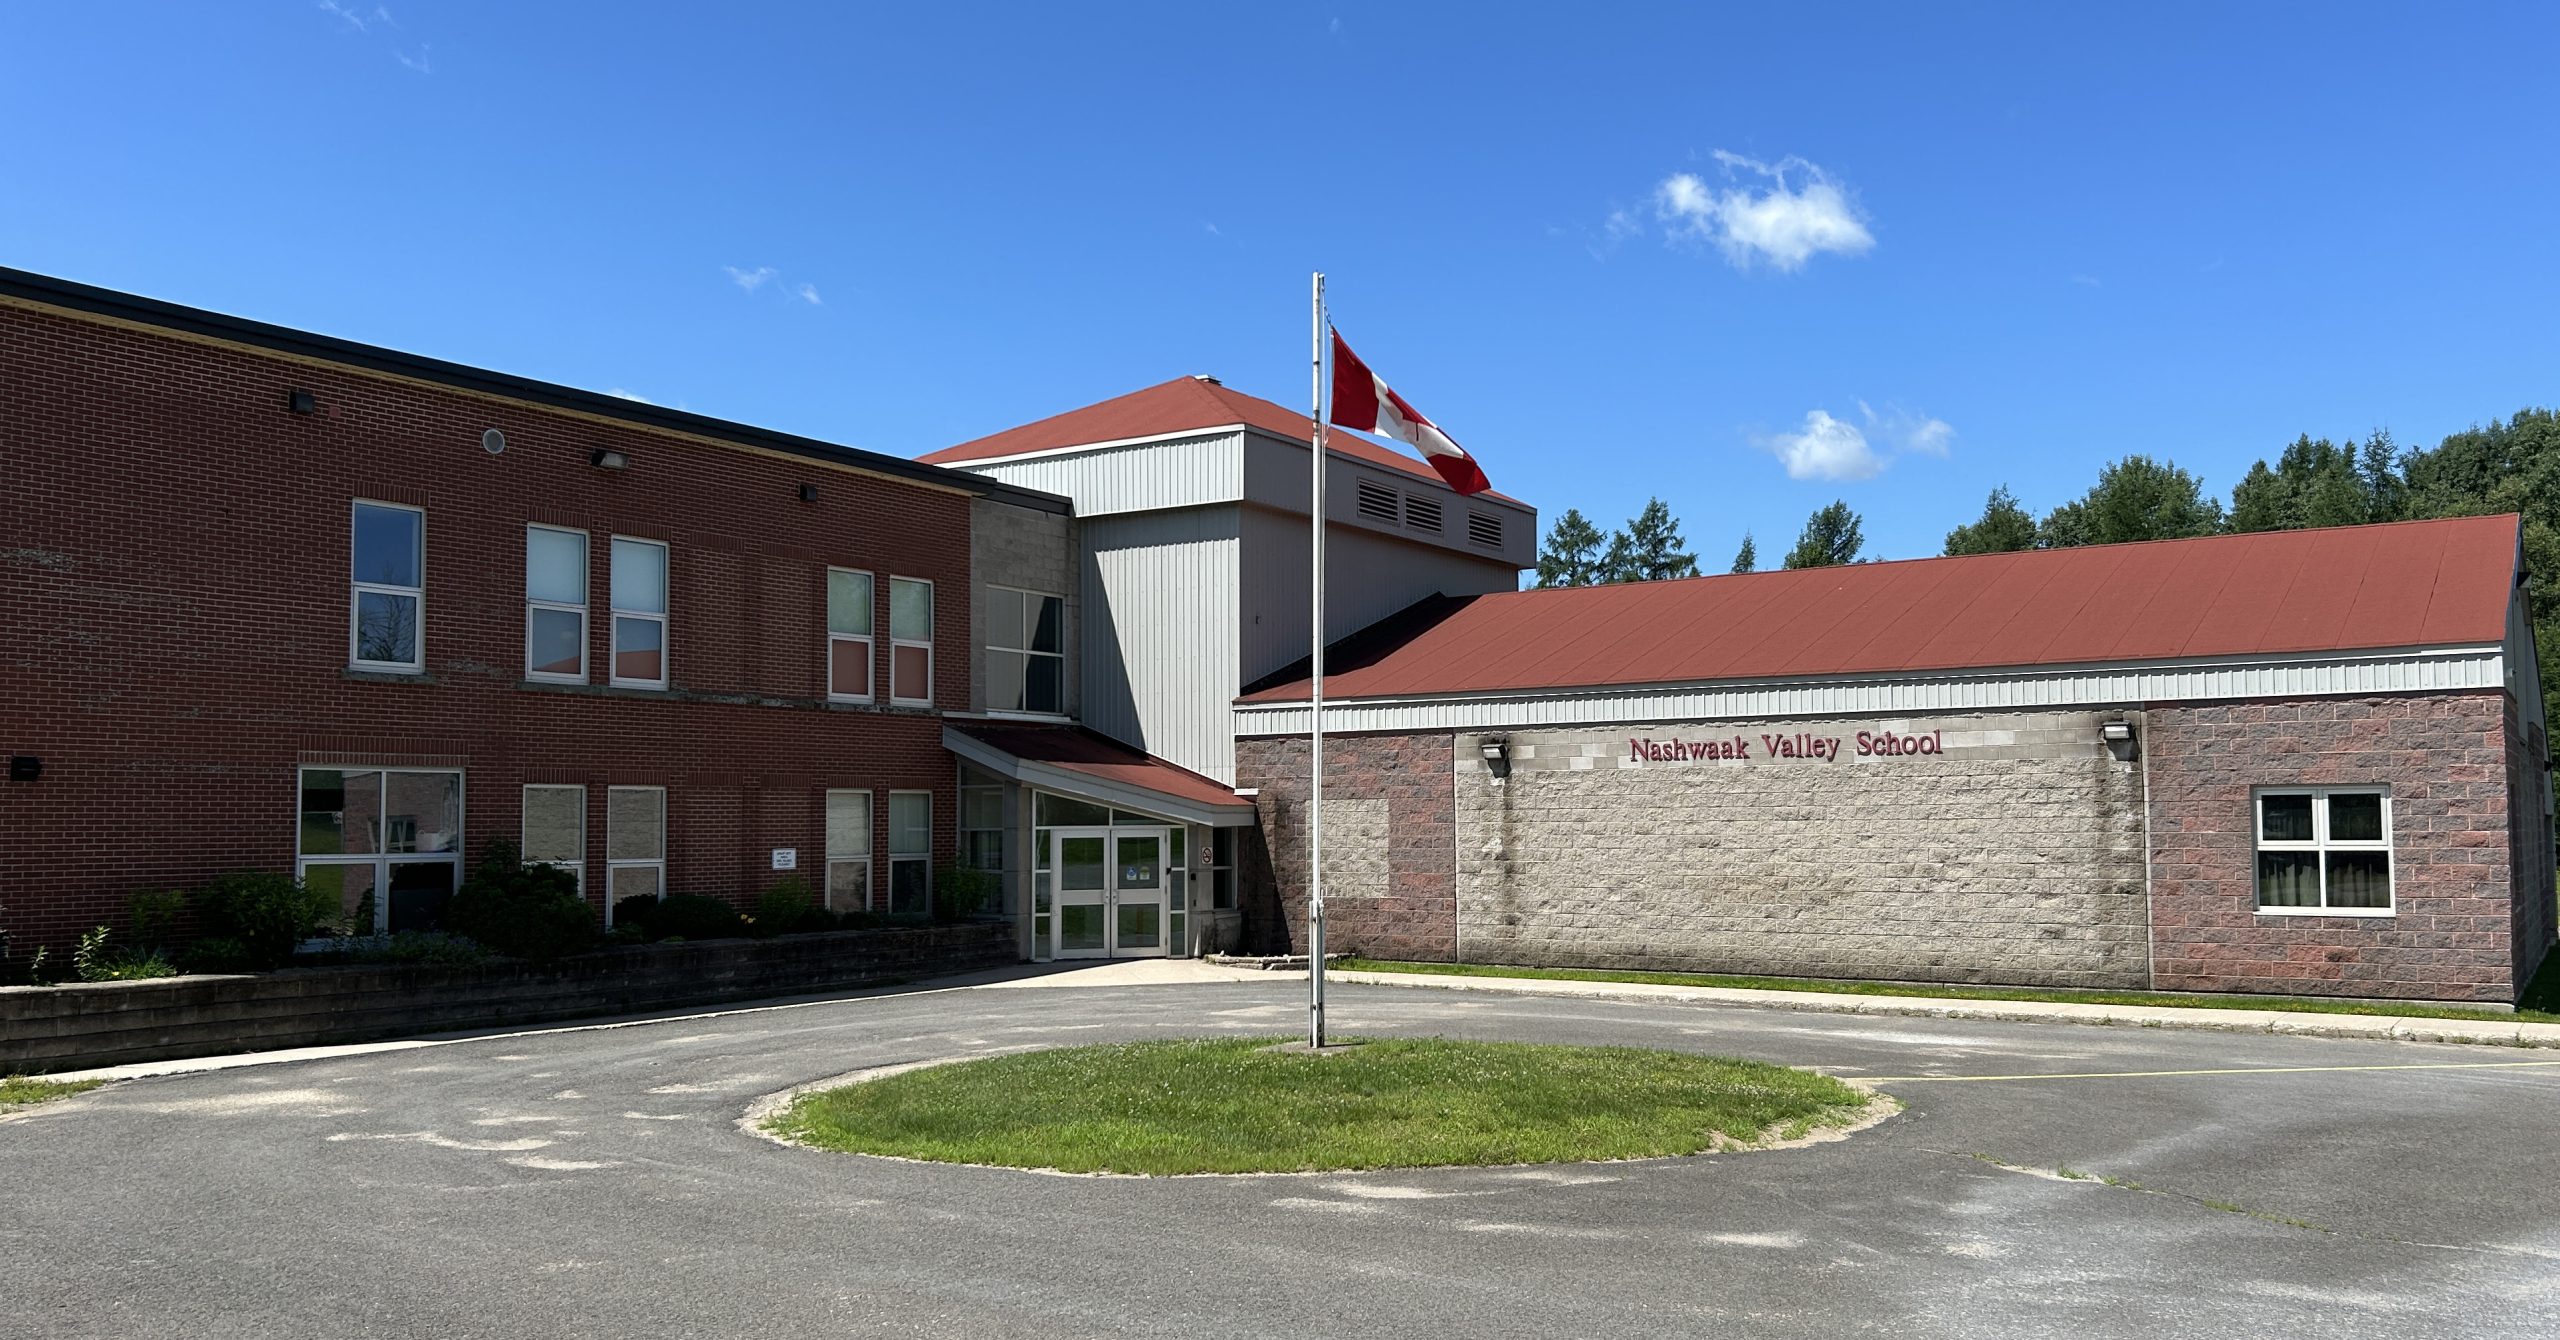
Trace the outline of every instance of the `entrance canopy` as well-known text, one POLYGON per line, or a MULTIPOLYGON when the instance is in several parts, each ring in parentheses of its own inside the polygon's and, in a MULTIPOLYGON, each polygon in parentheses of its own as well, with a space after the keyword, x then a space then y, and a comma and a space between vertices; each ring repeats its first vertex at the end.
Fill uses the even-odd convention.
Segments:
POLYGON ((1228 786, 1078 726, 987 721, 945 722, 944 746, 971 765, 1011 781, 1121 809, 1142 811, 1176 821, 1223 828, 1252 826, 1255 812, 1251 802, 1237 796, 1228 786))

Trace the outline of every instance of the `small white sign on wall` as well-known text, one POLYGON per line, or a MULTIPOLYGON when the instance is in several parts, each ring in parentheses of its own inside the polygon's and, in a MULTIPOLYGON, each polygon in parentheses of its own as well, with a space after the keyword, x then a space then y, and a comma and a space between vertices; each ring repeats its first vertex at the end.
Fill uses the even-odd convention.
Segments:
POLYGON ((778 871, 786 871, 797 870, 797 848, 771 848, 771 869, 778 871))

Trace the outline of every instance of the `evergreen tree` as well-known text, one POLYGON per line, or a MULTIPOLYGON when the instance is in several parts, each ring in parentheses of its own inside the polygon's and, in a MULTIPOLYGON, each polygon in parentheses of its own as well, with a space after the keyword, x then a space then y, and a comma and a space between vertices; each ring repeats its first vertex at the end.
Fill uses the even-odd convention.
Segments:
POLYGON ((1995 488, 1989 495, 1983 515, 1975 522, 1959 526, 1947 535, 1944 552, 1950 556, 2006 552, 2035 548, 2038 539, 2037 524, 2004 485, 1995 488))
POLYGON ((1811 515, 1793 550, 1784 558, 1784 568, 1795 569, 1856 563, 1863 544, 1861 518, 1842 501, 1836 501, 1811 515))
POLYGON ((1731 572, 1737 574, 1751 573, 1756 570, 1756 544, 1752 534, 1747 531, 1732 565, 1731 572))
POLYGON ((2413 451, 2403 459, 2406 519, 2517 512, 2522 516, 2523 565, 2538 577, 2525 586, 2537 645, 2547 720, 2560 721, 2560 590, 2538 574, 2560 573, 2560 411, 2527 408, 2506 420, 2452 434, 2431 450, 2413 451))
POLYGON ((2200 479, 2167 461, 2156 461, 2144 455, 2132 455, 2103 468, 2098 481, 2088 494, 2051 512, 2039 526, 2039 541, 2049 548, 2208 535, 2224 529, 2224 514, 2220 501, 2204 495, 2200 479))
POLYGON ((1648 581, 1697 575, 1695 556, 1686 550, 1676 520, 1659 497, 1650 499, 1639 515, 1613 536, 1603 562, 1605 580, 1615 582, 1648 581))
POLYGON ((2238 532, 2361 524, 2398 518, 2402 511, 2404 490, 2397 471, 2397 449, 2386 433, 2379 433, 2361 447, 2351 439, 2341 444, 2301 436, 2281 453, 2274 468, 2258 461, 2235 488, 2228 529, 2238 532))
POLYGON ((1603 537, 1577 509, 1568 508, 1555 522, 1539 555, 1537 585, 1542 588, 1593 585, 1603 580, 1602 552, 1603 537))

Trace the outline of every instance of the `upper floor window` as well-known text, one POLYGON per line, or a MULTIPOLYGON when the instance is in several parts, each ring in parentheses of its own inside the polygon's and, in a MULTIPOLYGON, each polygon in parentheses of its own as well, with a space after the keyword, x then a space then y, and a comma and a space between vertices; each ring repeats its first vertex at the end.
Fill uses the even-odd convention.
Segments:
POLYGON ((1063 597, 1000 587, 988 587, 983 594, 988 642, 985 665, 987 708, 994 711, 1063 715, 1065 710, 1064 685, 1063 597))
POLYGON ((581 531, 541 525, 528 525, 526 543, 526 674, 533 679, 578 682, 587 680, 587 535, 581 531))
POLYGON ((2259 912, 2387 915, 2392 911, 2391 797, 2386 789, 2364 788, 2289 788, 2261 790, 2256 797, 2256 899, 2259 912))
POLYGON ((827 574, 828 694, 833 699, 869 702, 873 696, 873 583, 871 573, 830 567, 827 574))
POLYGON ((422 669, 423 559, 424 512, 416 507, 357 500, 353 508, 351 552, 351 593, 350 664, 363 668, 415 671, 422 669))
POLYGON ((667 546, 661 542, 617 536, 612 539, 611 591, 612 643, 610 682, 616 686, 664 688, 668 681, 666 652, 668 611, 667 546))
POLYGON ((891 662, 890 697, 896 703, 926 705, 932 701, 934 596, 933 583, 920 579, 892 577, 890 581, 891 662))

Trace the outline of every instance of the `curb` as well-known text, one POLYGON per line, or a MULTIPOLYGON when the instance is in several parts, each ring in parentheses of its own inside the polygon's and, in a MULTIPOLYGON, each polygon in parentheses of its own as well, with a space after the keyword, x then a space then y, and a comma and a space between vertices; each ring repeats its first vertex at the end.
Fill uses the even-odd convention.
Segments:
POLYGON ((2388 1016, 2349 1016, 2267 1010, 2162 1007, 1871 996, 1628 983, 1348 971, 1327 974, 1337 981, 1414 989, 1464 990, 1652 1004, 1727 1005, 1823 1014, 2074 1024, 2535 1048, 2560 1048, 2560 1025, 2388 1016))

